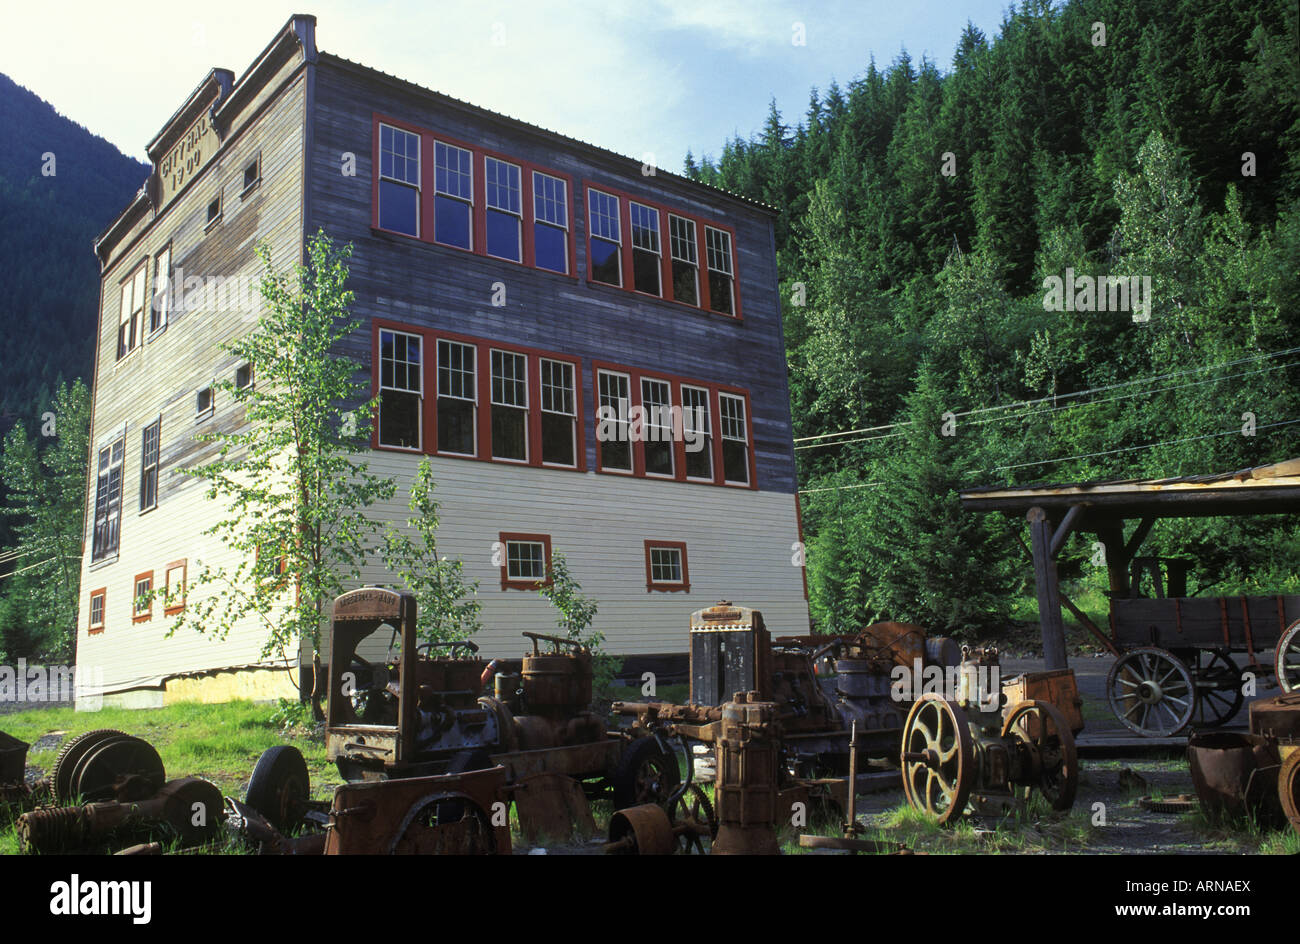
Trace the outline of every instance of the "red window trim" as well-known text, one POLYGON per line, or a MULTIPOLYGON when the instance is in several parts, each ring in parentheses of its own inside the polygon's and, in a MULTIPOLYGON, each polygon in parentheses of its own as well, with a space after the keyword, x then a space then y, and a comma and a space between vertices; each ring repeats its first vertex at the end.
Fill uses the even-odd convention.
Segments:
POLYGON ((499 539, 501 546, 501 589, 536 590, 551 583, 550 575, 551 567, 551 537, 546 534, 537 534, 506 532, 499 532, 499 539), (544 568, 546 579, 539 581, 515 580, 510 578, 508 572, 508 546, 509 542, 520 542, 541 543, 544 547, 544 568))
POLYGON ((644 540, 644 546, 647 592, 657 591, 668 592, 690 592, 690 587, 686 542, 655 540, 644 540), (681 555, 682 581, 678 582, 657 582, 652 579, 651 551, 656 548, 661 549, 678 549, 681 555))
POLYGON ((88 611, 88 635, 96 635, 104 632, 107 620, 106 587, 90 591, 89 598, 91 602, 88 611), (93 602, 96 597, 101 598, 101 607, 100 624, 95 624, 89 622, 93 617, 93 602))
POLYGON ((188 565, 187 558, 169 562, 164 569, 165 593, 165 600, 171 595, 172 587, 167 581, 171 571, 178 566, 182 571, 181 584, 182 590, 179 604, 165 603, 164 614, 170 616, 185 610, 188 588, 188 565))
POLYGON ((132 624, 150 621, 152 616, 152 607, 153 599, 151 594, 148 601, 148 610, 144 612, 137 612, 138 598, 135 594, 135 590, 142 579, 148 579, 150 583, 150 591, 154 590, 153 581, 154 572, 152 570, 135 575, 132 584, 132 624))
MULTIPOLYGON (((593 409, 599 409, 599 372, 626 374, 629 378, 630 407, 641 405, 641 378, 668 382, 673 405, 682 406, 681 384, 709 390, 711 452, 713 477, 711 481, 686 477, 685 444, 681 439, 674 442, 674 474, 672 478, 645 475, 644 442, 633 443, 633 468, 631 473, 601 468, 601 440, 596 438, 596 473, 629 476, 660 481, 674 481, 741 489, 757 490, 756 455, 753 433, 753 417, 749 392, 742 388, 612 363, 592 360, 593 409), (726 482, 722 459, 719 392, 742 397, 745 404, 749 470, 748 483, 726 482)), ((599 413, 594 419, 599 429, 599 413)))
POLYGON ((511 466, 586 472, 586 461, 582 365, 580 357, 494 340, 410 325, 383 319, 372 319, 372 397, 378 397, 380 380, 379 331, 388 330, 419 336, 423 347, 423 397, 421 450, 383 445, 378 440, 378 414, 374 415, 371 427, 371 449, 488 462, 511 466), (476 427, 476 455, 469 456, 457 453, 439 453, 437 449, 437 343, 439 339, 473 345, 476 351, 476 405, 479 412, 476 427), (528 397, 528 461, 494 459, 491 454, 491 423, 485 422, 491 403, 491 349, 526 355, 527 361, 528 397), (542 462, 541 358, 570 364, 573 368, 575 412, 575 465, 569 466, 542 462))
POLYGON ((491 260, 577 280, 577 270, 574 216, 574 181, 571 175, 518 157, 476 145, 385 114, 372 112, 372 230, 460 252, 469 252, 491 260), (420 136, 420 187, 417 211, 419 237, 380 227, 378 215, 380 165, 380 127, 381 123, 420 136), (435 189, 434 140, 470 151, 473 180, 473 205, 471 215, 471 250, 434 241, 434 202, 435 189), (518 166, 521 171, 522 224, 521 229, 521 263, 486 253, 486 185, 485 160, 488 156, 518 166), (567 189, 567 223, 566 238, 568 271, 564 274, 536 266, 533 227, 535 216, 532 175, 534 170, 565 182, 567 189))
POLYGON ((733 226, 665 205, 652 198, 642 197, 584 177, 582 200, 585 218, 590 217, 589 190, 595 189, 618 199, 620 214, 620 260, 623 284, 617 287, 591 278, 591 227, 587 226, 586 241, 587 263, 586 282, 590 285, 625 291, 642 298, 653 298, 676 306, 735 321, 743 321, 736 231, 733 226), (660 225, 660 295, 656 296, 637 291, 633 285, 630 201, 659 211, 660 225), (694 306, 678 301, 671 296, 672 268, 669 214, 691 220, 696 228, 697 273, 699 304, 694 306), (729 233, 731 244, 734 313, 730 315, 714 311, 709 307, 706 226, 729 233))

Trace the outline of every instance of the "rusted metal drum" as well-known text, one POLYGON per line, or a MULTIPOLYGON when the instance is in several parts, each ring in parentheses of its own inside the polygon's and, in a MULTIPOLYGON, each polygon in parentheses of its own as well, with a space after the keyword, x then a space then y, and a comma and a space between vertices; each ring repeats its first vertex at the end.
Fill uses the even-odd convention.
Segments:
POLYGON ((1203 809, 1211 819, 1249 815, 1268 822, 1279 822, 1281 818, 1278 799, 1277 786, 1280 761, 1275 748, 1263 737, 1235 733, 1216 732, 1193 735, 1188 744, 1188 756, 1191 776, 1203 809))
POLYGON ((577 711, 587 707, 592 701, 592 673, 590 656, 584 653, 562 653, 525 656, 522 661, 522 683, 524 704, 528 711, 542 714, 577 711))
POLYGON ((668 855, 673 853, 677 846, 677 840, 667 813, 663 808, 655 804, 643 804, 618 810, 611 816, 609 828, 609 844, 605 850, 610 854, 653 855, 668 855))

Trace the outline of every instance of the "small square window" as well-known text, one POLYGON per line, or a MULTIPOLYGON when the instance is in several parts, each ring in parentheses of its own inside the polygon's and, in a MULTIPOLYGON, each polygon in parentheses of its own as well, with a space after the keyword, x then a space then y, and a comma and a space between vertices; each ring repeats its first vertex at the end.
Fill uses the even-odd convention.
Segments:
POLYGON ((212 387, 208 386, 199 390, 196 395, 196 419, 202 419, 211 414, 214 410, 214 392, 212 387))
POLYGON ((251 161, 244 169, 243 182, 243 191, 247 192, 257 185, 260 181, 260 156, 251 161))
POLYGON ((252 363, 245 363, 236 369, 235 382, 236 389, 246 389, 252 387, 254 378, 253 367, 252 363))
POLYGON ((211 227, 220 221, 222 215, 221 198, 219 195, 211 201, 207 209, 207 226, 211 227))
POLYGON ((647 591, 686 592, 690 591, 686 546, 684 542, 662 541, 650 541, 644 541, 646 562, 647 591))
POLYGON ((501 556, 501 589, 515 589, 534 590, 546 584, 549 577, 551 561, 551 543, 549 535, 531 534, 501 533, 499 537, 498 551, 501 556))

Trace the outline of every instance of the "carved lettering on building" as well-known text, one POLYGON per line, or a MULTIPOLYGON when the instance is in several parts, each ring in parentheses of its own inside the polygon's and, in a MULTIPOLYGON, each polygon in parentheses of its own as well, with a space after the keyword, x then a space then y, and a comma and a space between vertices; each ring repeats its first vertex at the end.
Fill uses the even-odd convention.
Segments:
POLYGON ((162 158, 159 164, 159 174, 161 185, 161 202, 164 206, 178 193, 215 153, 218 147, 218 137, 206 110, 162 158))

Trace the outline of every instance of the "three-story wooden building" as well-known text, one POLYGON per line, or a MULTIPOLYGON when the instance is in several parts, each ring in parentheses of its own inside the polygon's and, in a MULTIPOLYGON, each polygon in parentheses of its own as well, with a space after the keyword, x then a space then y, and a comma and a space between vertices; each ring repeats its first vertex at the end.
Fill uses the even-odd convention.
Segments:
MULTIPOLYGON (((467 575, 479 581, 484 631, 475 638, 487 655, 518 655, 521 630, 549 630, 555 614, 533 589, 553 552, 563 552, 586 594, 596 598, 607 650, 624 654, 682 653, 691 611, 726 597, 763 610, 770 625, 794 634, 808 627, 771 209, 457 100, 316 49, 312 16, 294 16, 243 75, 213 69, 148 146, 154 172, 135 200, 95 243, 103 271, 95 378, 78 665, 118 702, 147 705, 175 698, 290 695, 298 675, 261 663, 264 629, 251 621, 217 642, 194 631, 166 636, 198 568, 232 562, 229 549, 203 533, 223 512, 182 469, 206 462, 216 450, 195 435, 243 423, 243 410, 214 388, 219 380, 256 384, 256 365, 237 363, 219 344, 253 328, 259 309, 255 245, 266 241, 274 261, 301 261, 306 238, 320 229, 353 248, 349 284, 362 325, 345 352, 370 368, 381 402, 368 459, 371 469, 398 481, 397 497, 374 514, 403 521, 408 485, 421 458, 431 457, 442 508, 441 551, 464 559, 467 575), (169 587, 173 604, 138 605, 143 591, 169 587), (628 437, 627 418, 639 409, 650 415, 639 436, 628 437)), ((389 583, 375 566, 366 582, 389 583)))

